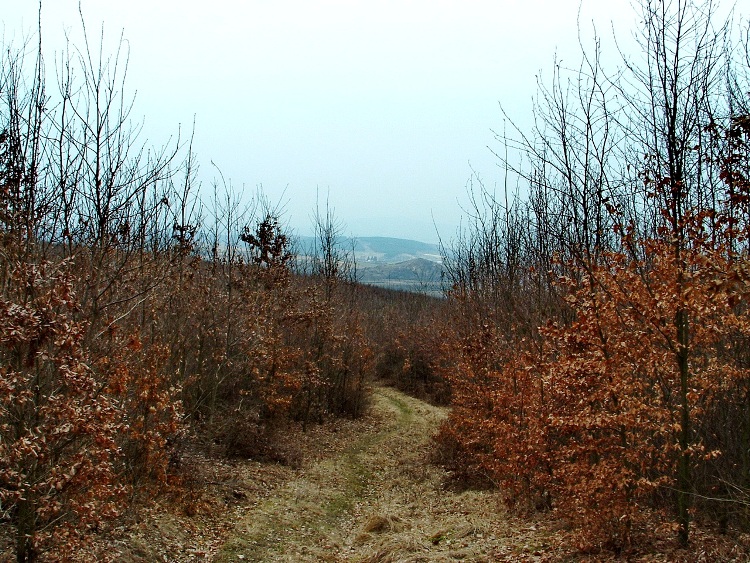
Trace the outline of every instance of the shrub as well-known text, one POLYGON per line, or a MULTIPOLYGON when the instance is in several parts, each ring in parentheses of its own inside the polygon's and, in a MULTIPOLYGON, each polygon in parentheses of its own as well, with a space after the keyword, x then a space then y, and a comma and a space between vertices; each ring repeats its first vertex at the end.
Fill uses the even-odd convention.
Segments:
POLYGON ((121 456, 117 438, 123 428, 117 403, 105 392, 107 381, 99 379, 89 365, 82 345, 86 324, 73 320, 77 305, 66 263, 55 266, 48 263, 19 264, 10 267, 0 298, 0 495, 3 518, 8 518, 15 530, 18 561, 30 561, 51 549, 61 552, 79 549, 91 531, 116 514, 116 501, 124 494, 124 487, 119 483, 117 469, 121 456))

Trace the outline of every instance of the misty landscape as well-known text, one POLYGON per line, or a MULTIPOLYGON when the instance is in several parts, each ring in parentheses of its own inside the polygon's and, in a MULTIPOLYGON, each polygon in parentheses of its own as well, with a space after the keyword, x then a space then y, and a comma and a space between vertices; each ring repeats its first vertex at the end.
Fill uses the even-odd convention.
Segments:
MULTIPOLYGON (((396 290, 413 291, 441 297, 445 288, 443 283, 444 271, 442 265, 443 259, 440 246, 416 241, 383 237, 362 237, 353 239, 341 239, 341 248, 351 249, 352 258, 356 267, 356 282, 396 290)), ((311 237, 301 237, 299 243, 302 248, 314 248, 315 242, 311 237)))
POLYGON ((701 0, 643 0, 607 3, 381 2, 161 2, 99 3, 58 0, 4 8, 0 78, 0 562, 94 561, 563 562, 620 561, 740 562, 750 560, 750 21, 743 8, 701 0), (533 67, 544 49, 544 69, 533 67))

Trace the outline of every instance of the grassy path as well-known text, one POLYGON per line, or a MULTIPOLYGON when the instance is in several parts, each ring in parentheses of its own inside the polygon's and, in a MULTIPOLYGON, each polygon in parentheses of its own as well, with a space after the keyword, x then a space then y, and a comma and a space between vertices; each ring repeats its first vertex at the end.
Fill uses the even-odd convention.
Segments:
POLYGON ((388 388, 376 388, 374 395, 374 413, 384 421, 370 432, 353 437, 345 449, 302 470, 297 477, 259 505, 249 508, 217 556, 215 561, 420 561, 491 560, 507 550, 507 532, 497 526, 505 520, 498 495, 482 491, 451 492, 443 490, 443 472, 427 462, 430 437, 446 414, 444 409, 432 406, 388 388))

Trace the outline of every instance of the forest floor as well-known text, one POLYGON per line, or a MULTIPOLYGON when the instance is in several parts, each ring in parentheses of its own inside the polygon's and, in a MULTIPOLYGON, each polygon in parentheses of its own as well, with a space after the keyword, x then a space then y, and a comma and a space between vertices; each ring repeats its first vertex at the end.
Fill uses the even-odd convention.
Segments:
MULTIPOLYGON (((109 553, 120 552, 119 562, 162 561, 415 562, 466 561, 596 561, 614 559, 614 554, 583 555, 565 546, 565 528, 548 516, 540 515, 537 519, 519 518, 506 512, 499 492, 491 490, 462 490, 451 486, 446 471, 430 462, 431 437, 447 414, 446 408, 436 407, 384 386, 374 387, 369 414, 359 421, 338 420, 317 426, 304 433, 290 433, 301 462, 285 465, 242 460, 230 461, 192 456, 189 469, 194 488, 178 497, 161 499, 142 509, 109 540, 109 553)), ((630 561, 719 561, 694 549, 688 553, 667 545, 664 549, 625 558, 630 561)), ((731 542, 719 548, 727 556, 733 551, 731 542)))

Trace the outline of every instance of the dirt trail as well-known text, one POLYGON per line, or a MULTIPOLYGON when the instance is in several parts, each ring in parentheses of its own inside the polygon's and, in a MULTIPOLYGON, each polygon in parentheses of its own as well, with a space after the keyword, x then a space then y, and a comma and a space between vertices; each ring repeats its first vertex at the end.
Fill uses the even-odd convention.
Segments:
POLYGON ((485 491, 450 492, 444 489, 444 472, 427 462, 430 437, 446 414, 446 410, 424 403, 392 389, 379 387, 374 390, 373 407, 383 422, 370 431, 354 437, 345 449, 306 468, 272 496, 256 506, 249 507, 216 557, 215 561, 419 561, 492 560, 512 554, 533 558, 534 546, 517 544, 509 527, 498 494, 485 491))

